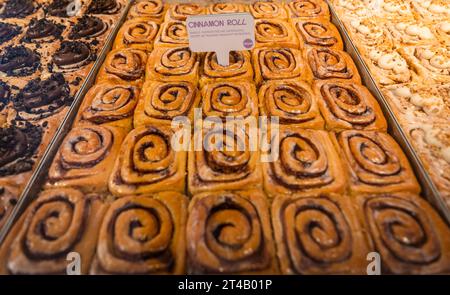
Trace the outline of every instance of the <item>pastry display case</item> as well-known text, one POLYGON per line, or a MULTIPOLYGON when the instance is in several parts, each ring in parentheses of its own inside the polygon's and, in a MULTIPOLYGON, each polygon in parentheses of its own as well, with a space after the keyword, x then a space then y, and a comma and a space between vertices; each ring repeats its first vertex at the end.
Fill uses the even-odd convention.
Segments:
POLYGON ((366 274, 368 253, 377 252, 382 259, 382 274, 441 274, 450 273, 450 132, 448 115, 450 106, 449 30, 450 8, 447 1, 389 0, 198 1, 126 0, 0 0, 0 274, 65 274, 68 253, 78 252, 81 260, 80 274, 366 274), (250 13, 254 19, 255 44, 253 50, 229 52, 229 65, 219 64, 216 52, 193 52, 189 47, 187 21, 190 16, 225 13, 250 13), (277 118, 277 123, 268 130, 270 150, 250 144, 253 131, 246 124, 239 133, 232 131, 225 121, 257 119, 256 132, 262 131, 260 117, 277 118), (186 127, 189 141, 181 150, 173 145, 181 129, 173 123, 181 117, 193 122, 197 116, 203 119, 213 117, 224 126, 220 130, 207 125, 186 127), (212 138, 218 145, 240 147, 232 150, 216 150, 194 144, 212 138), (274 149, 278 151, 276 159, 269 158, 274 149))

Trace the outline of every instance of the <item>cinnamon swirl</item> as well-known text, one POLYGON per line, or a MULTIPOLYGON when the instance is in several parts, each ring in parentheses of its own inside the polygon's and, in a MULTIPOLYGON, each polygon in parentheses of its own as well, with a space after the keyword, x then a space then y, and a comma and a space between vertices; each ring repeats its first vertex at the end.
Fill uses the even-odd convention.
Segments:
POLYGON ((188 16, 194 15, 198 15, 206 13, 206 8, 199 4, 193 3, 179 3, 172 5, 168 10, 165 17, 165 21, 174 20, 185 21, 188 16))
POLYGON ((312 46, 324 47, 339 50, 343 50, 343 43, 339 32, 333 24, 327 20, 318 19, 314 19, 308 20, 299 19, 292 22, 295 29, 301 45, 305 49, 312 46))
POLYGON ((246 12, 247 8, 245 4, 231 2, 227 3, 218 3, 210 4, 207 9, 207 13, 210 14, 216 14, 235 13, 239 13, 246 12))
POLYGON ((292 26, 286 21, 274 19, 256 19, 255 22, 255 38, 256 42, 255 47, 276 47, 293 48, 298 49, 300 45, 299 41, 292 26))
POLYGON ((314 76, 317 79, 345 79, 357 83, 361 83, 361 79, 358 70, 353 62, 352 58, 346 52, 338 50, 334 50, 326 48, 312 48, 307 51, 307 59, 314 76))
POLYGON ((349 130, 341 132, 338 136, 338 140, 345 156, 350 173, 350 190, 352 194, 369 193, 378 193, 405 192, 420 193, 420 187, 417 181, 406 157, 399 146, 392 137, 385 133, 373 131, 363 131, 349 130))
POLYGON ((207 192, 194 196, 189 207, 189 217, 187 223, 187 247, 189 272, 195 274, 199 273, 214 274, 276 274, 278 270, 275 258, 275 248, 273 241, 270 223, 268 204, 263 193, 257 190, 247 190, 245 191, 227 192, 223 191, 217 192, 207 192))
POLYGON ((284 7, 282 3, 275 2, 271 1, 256 1, 249 5, 249 8, 250 12, 255 19, 287 19, 287 12, 284 7))
POLYGON ((164 16, 166 6, 164 4, 162 0, 139 0, 131 6, 128 16, 128 19, 133 19, 142 17, 158 23, 162 23, 164 16))
POLYGON ((294 0, 287 4, 289 16, 291 18, 323 18, 330 19, 330 14, 329 10, 328 5, 324 0, 294 0))
POLYGON ((153 42, 158 32, 159 26, 156 22, 149 20, 145 18, 135 18, 125 22, 117 34, 113 47, 114 49, 131 47, 132 48, 140 49, 146 51, 151 51, 153 47, 153 42))
POLYGON ((156 47, 171 47, 188 46, 189 42, 186 24, 184 21, 179 21, 172 20, 165 22, 161 25, 161 29, 156 39, 155 44, 156 47))

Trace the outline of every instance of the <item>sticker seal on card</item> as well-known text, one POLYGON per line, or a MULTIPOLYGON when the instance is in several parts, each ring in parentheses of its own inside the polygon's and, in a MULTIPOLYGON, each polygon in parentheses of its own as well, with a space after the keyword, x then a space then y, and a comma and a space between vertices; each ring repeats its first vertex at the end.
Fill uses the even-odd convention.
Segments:
POLYGON ((234 51, 249 50, 253 48, 255 43, 254 28, 254 20, 251 14, 247 13, 232 13, 228 14, 206 15, 187 16, 186 23, 189 39, 189 46, 192 52, 216 52, 219 64, 225 66, 229 66, 229 52, 234 51))

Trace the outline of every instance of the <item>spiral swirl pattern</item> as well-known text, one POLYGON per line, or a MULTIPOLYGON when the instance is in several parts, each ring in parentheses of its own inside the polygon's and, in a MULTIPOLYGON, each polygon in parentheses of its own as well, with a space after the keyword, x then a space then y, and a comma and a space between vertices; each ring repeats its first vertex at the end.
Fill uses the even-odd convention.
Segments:
POLYGON ((124 23, 121 29, 122 37, 122 42, 125 46, 129 47, 133 47, 140 48, 138 47, 146 48, 143 45, 147 44, 147 47, 151 47, 151 44, 155 38, 158 32, 159 27, 155 22, 144 19, 134 19, 124 23))
POLYGON ((137 17, 142 17, 149 18, 153 20, 160 21, 162 20, 164 10, 164 6, 163 1, 159 0, 147 0, 143 1, 140 1, 134 4, 130 9, 129 18, 133 19, 137 17))
POLYGON ((299 44, 294 32, 290 26, 287 22, 281 20, 269 19, 259 19, 255 21, 255 38, 258 46, 276 46, 294 48, 298 48, 299 44))
POLYGON ((101 272, 112 274, 147 274, 179 272, 180 267, 177 262, 184 257, 177 244, 178 240, 185 241, 181 237, 184 233, 182 225, 185 217, 184 206, 179 206, 185 201, 181 195, 174 193, 167 193, 162 197, 134 196, 121 198, 112 203, 105 215, 101 226, 97 248, 97 257, 101 272))
POLYGON ((322 21, 317 21, 311 20, 309 21, 299 21, 295 23, 295 28, 300 34, 302 38, 306 45, 313 46, 319 46, 323 47, 336 49, 341 50, 343 49, 343 44, 338 31, 334 25, 328 22, 322 21))
POLYGON ((253 78, 253 72, 250 60, 250 53, 243 51, 231 51, 230 53, 229 66, 224 66, 218 63, 217 56, 215 52, 208 52, 205 57, 203 66, 202 79, 215 80, 213 79, 240 80, 244 80, 247 78, 253 78))
POLYGON ((178 47, 174 48, 158 48, 152 52, 151 60, 156 59, 155 64, 151 66, 149 77, 156 79, 154 80, 169 81, 177 80, 184 81, 191 81, 185 77, 192 75, 198 75, 198 70, 199 58, 197 53, 192 53, 188 47, 178 47))
POLYGON ((175 4, 169 8, 169 14, 170 18, 175 20, 184 21, 186 20, 187 16, 203 14, 205 12, 205 8, 198 4, 192 3, 178 3, 180 4, 175 4))
POLYGON ((129 48, 124 48, 126 49, 115 50, 110 53, 106 58, 104 65, 103 64, 105 75, 107 77, 103 77, 101 72, 98 79, 102 80, 103 79, 107 80, 110 76, 112 81, 116 78, 123 81, 131 82, 140 80, 143 77, 145 69, 145 65, 147 61, 147 56, 145 52, 137 49, 129 48))
POLYGON ((52 58, 53 63, 57 66, 60 71, 74 71, 92 62, 96 57, 91 50, 90 46, 86 43, 77 41, 63 41, 60 47, 54 54, 52 58))
POLYGON ((267 209, 262 195, 253 191, 247 194, 243 192, 237 193, 207 193, 199 195, 193 200, 187 226, 191 230, 187 231, 188 251, 195 272, 214 273, 233 273, 270 272, 272 246, 267 239, 270 228, 267 209))
POLYGON ((269 19, 273 18, 280 19, 284 19, 288 16, 286 12, 280 3, 274 2, 259 1, 255 1, 255 2, 248 7, 250 7, 250 11, 254 18, 257 19, 267 18, 269 19))
POLYGON ((187 30, 185 22, 181 21, 171 21, 163 23, 159 39, 156 43, 157 45, 172 46, 185 46, 189 43, 187 30))
POLYGON ((36 52, 30 49, 23 46, 11 46, 1 50, 3 51, 0 57, 0 71, 4 73, 8 76, 22 77, 30 75, 36 72, 40 66, 40 55, 36 52))
POLYGON ((245 5, 237 3, 214 3, 216 4, 211 4, 209 8, 208 7, 208 12, 211 14, 215 14, 232 13, 236 13, 245 12, 245 5))
POLYGON ((291 13, 291 17, 297 18, 298 17, 322 17, 329 18, 329 11, 328 6, 326 2, 322 0, 295 0, 288 3, 288 7, 291 13))
MULTIPOLYGON (((256 50, 254 54, 257 69, 256 72, 260 72, 260 80, 277 80, 297 78, 307 78, 307 71, 305 70, 306 66, 301 58, 302 54, 299 50, 287 48, 261 48, 263 49, 256 50)), ((256 81, 259 83, 263 81, 256 81)))
POLYGON ((315 77, 319 79, 328 79, 332 78, 349 79, 355 78, 358 74, 356 69, 350 57, 348 57, 344 51, 331 50, 326 48, 312 48, 308 53, 308 61, 315 77))

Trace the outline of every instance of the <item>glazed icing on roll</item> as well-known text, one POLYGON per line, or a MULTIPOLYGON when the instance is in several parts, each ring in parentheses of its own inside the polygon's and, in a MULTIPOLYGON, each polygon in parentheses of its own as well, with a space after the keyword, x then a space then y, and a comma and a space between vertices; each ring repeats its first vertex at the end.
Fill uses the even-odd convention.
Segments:
POLYGON ((50 38, 57 39, 61 38, 61 34, 64 29, 64 26, 58 25, 51 21, 46 19, 41 19, 39 20, 33 19, 30 23, 28 28, 25 34, 24 40, 27 42, 33 42, 38 41, 45 38, 50 38))
POLYGON ((162 15, 164 8, 163 2, 159 0, 147 0, 143 1, 140 1, 136 3, 131 7, 130 11, 130 15, 134 17, 144 17, 154 19, 159 19, 162 15))
POLYGON ((161 30, 161 33, 160 40, 162 43, 166 43, 174 45, 187 45, 188 43, 188 36, 186 26, 184 22, 180 21, 169 21, 164 24, 161 30))
POLYGON ((109 54, 105 61, 105 69, 107 73, 118 77, 126 81, 132 81, 140 79, 144 73, 144 69, 146 61, 146 54, 142 51, 129 48, 130 49, 116 51, 109 54))
POLYGON ((15 25, 7 23, 0 22, 0 45, 7 42, 11 40, 15 37, 20 34, 22 30, 20 26, 15 25))
POLYGON ((19 76, 17 77, 27 76, 34 73, 40 66, 40 57, 38 53, 31 50, 23 46, 12 46, 6 48, 2 50, 2 54, 0 56, 0 71, 5 73, 9 76, 19 76))
POLYGON ((160 64, 162 65, 155 68, 156 72, 162 75, 175 76, 179 76, 188 74, 192 72, 194 66, 197 62, 197 54, 190 51, 189 47, 180 47, 166 50, 160 57, 160 64))
POLYGON ((75 41, 76 42, 67 41, 62 42, 60 47, 53 56, 52 60, 61 70, 66 71, 73 71, 77 70, 81 67, 86 65, 92 61, 94 56, 88 44, 86 43, 75 41))
POLYGON ((97 1, 92 1, 88 8, 87 13, 98 14, 114 14, 118 12, 121 8, 121 4, 120 4, 115 0, 95 0, 97 1))
POLYGON ((99 36, 106 32, 109 26, 99 18, 94 16, 83 16, 72 28, 69 37, 70 39, 91 38, 99 36))
POLYGON ((37 8, 32 0, 8 0, 3 3, 4 4, 3 11, 1 15, 2 17, 7 18, 24 18, 32 14, 36 11, 37 8))
POLYGON ((321 0, 295 0, 288 3, 288 6, 292 14, 292 17, 329 17, 328 7, 327 3, 321 0))
POLYGON ((345 79, 349 79, 353 78, 355 73, 351 67, 349 67, 345 53, 341 51, 332 50, 325 48, 312 48, 308 53, 308 60, 312 70, 315 77, 321 79, 338 78, 345 79))

